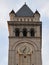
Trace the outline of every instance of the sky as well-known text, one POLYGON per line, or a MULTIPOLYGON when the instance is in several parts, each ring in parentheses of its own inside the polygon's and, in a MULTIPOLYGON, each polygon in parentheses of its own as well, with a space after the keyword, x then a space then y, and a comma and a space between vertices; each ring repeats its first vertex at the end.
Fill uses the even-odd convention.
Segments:
POLYGON ((42 65, 49 65, 49 0, 0 0, 0 65, 8 65, 8 53, 9 41, 8 37, 9 35, 7 21, 8 21, 10 20, 9 15, 10 11, 13 9, 15 12, 19 10, 25 3, 26 1, 26 3, 33 12, 37 11, 35 10, 37 9, 41 15, 40 21, 41 19, 42 23, 42 65))

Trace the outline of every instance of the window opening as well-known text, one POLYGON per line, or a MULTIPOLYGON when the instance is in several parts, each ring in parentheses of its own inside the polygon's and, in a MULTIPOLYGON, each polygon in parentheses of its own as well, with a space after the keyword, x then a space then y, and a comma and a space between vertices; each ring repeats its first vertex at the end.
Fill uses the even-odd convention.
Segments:
POLYGON ((19 29, 17 27, 15 30, 15 36, 19 36, 19 29))
POLYGON ((35 37, 33 36, 35 36, 35 32, 34 29, 31 29, 30 32, 31 36, 35 37))
POLYGON ((27 29, 25 27, 23 30, 23 36, 27 36, 27 29))

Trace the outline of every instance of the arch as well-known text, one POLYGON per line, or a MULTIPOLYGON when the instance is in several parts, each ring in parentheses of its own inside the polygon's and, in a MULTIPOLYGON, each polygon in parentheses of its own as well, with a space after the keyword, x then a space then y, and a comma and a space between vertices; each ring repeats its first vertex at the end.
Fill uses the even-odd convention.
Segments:
POLYGON ((27 43, 33 46, 34 48, 34 50, 38 50, 38 47, 35 42, 34 42, 30 40, 20 40, 16 42, 15 42, 13 46, 12 45, 12 50, 16 50, 15 49, 18 45, 23 43, 27 43))
POLYGON ((19 35, 19 31, 20 33, 19 28, 16 28, 15 31, 15 36, 18 37, 19 35))
POLYGON ((19 20, 22 21, 22 18, 19 20))
POLYGON ((30 34, 33 38, 35 36, 35 32, 34 28, 31 28, 30 30, 30 34))
POLYGON ((23 36, 26 37, 27 35, 27 29, 25 27, 23 30, 23 36))

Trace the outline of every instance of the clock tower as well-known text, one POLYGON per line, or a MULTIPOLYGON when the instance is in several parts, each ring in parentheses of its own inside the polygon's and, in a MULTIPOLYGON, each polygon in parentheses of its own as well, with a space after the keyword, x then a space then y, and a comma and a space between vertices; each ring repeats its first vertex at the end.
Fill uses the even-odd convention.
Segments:
POLYGON ((10 21, 8 21, 8 25, 9 35, 9 50, 8 61, 8 65, 42 65, 42 58, 41 54, 42 44, 42 22, 40 20, 40 13, 36 10, 35 12, 31 12, 33 11, 25 4, 16 12, 13 10, 9 13, 10 19, 10 21))

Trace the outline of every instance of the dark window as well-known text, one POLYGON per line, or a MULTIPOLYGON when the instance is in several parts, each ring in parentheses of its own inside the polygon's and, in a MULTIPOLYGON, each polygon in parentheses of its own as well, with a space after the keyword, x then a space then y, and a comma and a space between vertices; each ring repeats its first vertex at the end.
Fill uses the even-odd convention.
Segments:
POLYGON ((15 30, 15 36, 19 36, 19 29, 17 27, 15 30))
POLYGON ((27 36, 27 29, 25 27, 23 30, 23 36, 27 36))
POLYGON ((28 20, 29 22, 29 19, 28 20))
POLYGON ((19 20, 22 21, 22 19, 19 20))
POLYGON ((35 36, 35 32, 34 29, 32 29, 31 28, 30 33, 33 38, 35 36))

